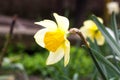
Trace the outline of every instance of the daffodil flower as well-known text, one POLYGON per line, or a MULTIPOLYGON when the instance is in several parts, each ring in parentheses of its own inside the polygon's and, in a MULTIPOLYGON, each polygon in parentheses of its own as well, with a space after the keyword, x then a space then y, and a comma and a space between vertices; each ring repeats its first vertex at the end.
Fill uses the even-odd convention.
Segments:
POLYGON ((68 64, 70 56, 69 54, 70 52, 70 44, 68 40, 67 39, 68 30, 69 26, 69 20, 65 17, 61 16, 56 13, 53 13, 54 18, 55 16, 56 24, 55 22, 51 20, 46 20, 48 19, 39 22, 35 22, 35 24, 42 25, 40 26, 46 27, 42 29, 37 32, 34 36, 35 40, 37 43, 39 45, 44 48, 45 48, 50 51, 49 55, 47 59, 46 64, 49 65, 56 63, 62 59, 64 56, 64 66, 66 66, 68 64))
MULTIPOLYGON (((104 37, 103 36, 99 30, 98 29, 96 24, 91 20, 88 20, 84 22, 82 27, 80 28, 80 32, 82 32, 82 33, 85 38, 89 37, 93 42, 95 38, 96 40, 98 45, 103 45, 105 41, 104 37)), ((103 20, 100 18, 97 19, 102 23, 103 23, 103 20)))
POLYGON ((115 13, 118 14, 120 9, 119 7, 119 3, 115 1, 113 1, 108 3, 107 4, 106 6, 108 10, 109 15, 110 13, 111 15, 113 11, 115 13))

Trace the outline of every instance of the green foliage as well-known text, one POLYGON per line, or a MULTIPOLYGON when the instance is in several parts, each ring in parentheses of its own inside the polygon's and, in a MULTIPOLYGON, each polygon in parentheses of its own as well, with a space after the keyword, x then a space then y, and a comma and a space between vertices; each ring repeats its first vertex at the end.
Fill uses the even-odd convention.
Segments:
POLYGON ((70 65, 67 66, 72 67, 70 68, 77 71, 74 71, 78 73, 82 76, 84 76, 84 75, 89 73, 89 71, 90 73, 93 67, 92 61, 89 55, 87 55, 87 52, 83 49, 79 47, 80 48, 72 47, 71 50, 71 56, 70 65))
MULTIPOLYGON (((72 46, 71 48, 71 52, 70 54, 71 58, 69 63, 66 68, 65 66, 64 68, 63 64, 63 60, 58 63, 57 63, 53 65, 48 66, 44 63, 46 63, 46 58, 47 60, 48 54, 49 52, 44 49, 39 47, 39 50, 37 47, 39 46, 32 45, 35 46, 31 48, 35 48, 31 50, 33 51, 37 51, 32 54, 32 55, 25 52, 25 48, 20 48, 20 52, 19 50, 17 51, 22 53, 20 54, 21 53, 17 53, 15 52, 14 54, 14 50, 11 49, 12 52, 9 51, 11 50, 7 51, 13 54, 9 54, 8 57, 12 60, 13 60, 14 63, 17 63, 18 62, 23 64, 26 70, 29 75, 40 75, 44 78, 46 77, 50 77, 54 79, 55 80, 63 79, 67 80, 74 79, 72 80, 76 79, 78 80, 80 78, 90 77, 90 73, 91 74, 93 70, 93 66, 91 58, 89 56, 86 51, 82 48, 77 48, 72 46), (18 60, 17 58, 16 60, 17 56, 19 56, 18 60)), ((19 45, 18 49, 20 47, 19 45)), ((12 48, 11 45, 10 47, 12 48)))

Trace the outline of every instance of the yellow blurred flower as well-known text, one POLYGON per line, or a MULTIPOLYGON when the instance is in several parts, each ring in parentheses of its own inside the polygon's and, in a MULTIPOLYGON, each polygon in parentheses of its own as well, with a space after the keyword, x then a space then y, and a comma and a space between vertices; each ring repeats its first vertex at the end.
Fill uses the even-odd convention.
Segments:
POLYGON ((70 52, 70 44, 68 40, 67 41, 67 36, 69 25, 69 20, 65 17, 61 16, 56 13, 53 13, 54 18, 55 17, 57 24, 53 21, 51 20, 46 20, 48 19, 39 22, 35 22, 35 24, 42 25, 40 26, 46 27, 42 29, 37 32, 34 36, 35 40, 37 43, 39 45, 44 48, 45 48, 50 51, 49 55, 47 59, 46 64, 48 65, 56 63, 62 59, 64 56, 64 66, 66 66, 68 64, 70 56, 69 54, 70 52))
MULTIPOLYGON (((90 38, 93 42, 95 38, 96 40, 98 45, 103 45, 105 41, 104 37, 103 36, 99 30, 98 29, 96 24, 91 20, 86 20, 83 24, 83 25, 80 29, 80 33, 81 31, 83 35, 86 39, 87 37, 90 38)), ((102 23, 103 23, 103 20, 100 18, 97 19, 102 23)))

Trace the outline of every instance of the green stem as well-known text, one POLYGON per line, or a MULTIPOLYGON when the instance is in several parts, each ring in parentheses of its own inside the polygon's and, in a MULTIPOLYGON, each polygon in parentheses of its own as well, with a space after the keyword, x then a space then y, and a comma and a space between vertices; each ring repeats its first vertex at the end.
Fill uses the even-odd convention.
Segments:
POLYGON ((0 67, 1 67, 3 59, 6 53, 7 48, 12 36, 15 23, 16 19, 16 16, 14 16, 14 18, 10 26, 10 30, 6 41, 2 49, 0 56, 0 67))
POLYGON ((80 37, 83 42, 86 46, 92 59, 95 64, 95 65, 100 73, 103 79, 106 80, 107 80, 105 76, 98 63, 96 59, 91 50, 84 37, 81 32, 76 32, 80 37))

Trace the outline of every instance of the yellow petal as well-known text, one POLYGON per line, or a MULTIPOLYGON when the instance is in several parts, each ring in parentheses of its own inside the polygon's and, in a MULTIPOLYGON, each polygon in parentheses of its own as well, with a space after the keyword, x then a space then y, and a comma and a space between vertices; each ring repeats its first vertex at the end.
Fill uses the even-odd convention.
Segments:
POLYGON ((57 52, 50 52, 46 62, 47 65, 50 65, 56 63, 62 59, 64 55, 64 48, 65 47, 61 46, 55 51, 57 52))
POLYGON ((42 29, 38 31, 34 36, 35 40, 37 43, 38 44, 42 47, 45 47, 44 40, 45 33, 47 32, 47 29, 42 29))
POLYGON ((70 44, 68 40, 66 40, 65 45, 65 51, 64 56, 65 54, 64 59, 64 66, 65 66, 69 63, 70 55, 70 44))
POLYGON ((36 22, 34 23, 37 24, 47 28, 51 30, 57 29, 57 26, 55 22, 51 20, 42 20, 44 21, 36 22))
POLYGON ((67 31, 69 27, 69 20, 65 17, 61 16, 56 13, 53 13, 54 16, 56 20, 57 24, 59 28, 65 31, 67 31))
POLYGON ((98 45, 103 45, 105 41, 104 37, 101 33, 100 30, 95 36, 95 38, 97 42, 98 45))

